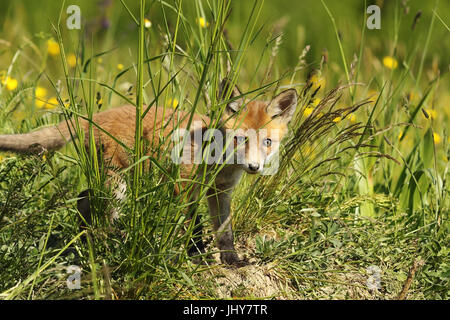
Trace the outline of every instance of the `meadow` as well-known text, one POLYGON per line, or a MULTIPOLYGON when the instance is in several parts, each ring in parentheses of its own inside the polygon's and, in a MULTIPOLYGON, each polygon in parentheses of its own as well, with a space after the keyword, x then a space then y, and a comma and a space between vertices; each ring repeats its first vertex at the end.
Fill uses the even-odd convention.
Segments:
POLYGON ((184 251, 194 229, 186 216, 186 192, 175 195, 173 191, 179 181, 179 166, 167 160, 168 149, 157 145, 152 156, 144 155, 147 149, 137 125, 135 146, 129 150, 132 167, 121 171, 127 183, 127 200, 118 203, 105 182, 108 164, 99 162, 92 135, 87 138, 92 148, 86 151, 78 139, 56 152, 36 148, 25 154, 0 153, 0 299, 448 299, 450 274, 448 217, 450 206, 449 190, 450 48, 450 1, 380 0, 311 1, 269 0, 232 1, 222 0, 145 0, 59 1, 3 0, 0 5, 0 134, 24 133, 65 120, 91 119, 94 113, 125 104, 136 105, 138 124, 149 107, 155 106, 217 116, 227 104, 217 98, 219 82, 226 76, 233 80, 248 99, 269 99, 286 88, 296 88, 300 102, 280 153, 280 165, 275 175, 245 176, 234 193, 232 209, 237 251, 248 264, 240 268, 220 264, 205 200, 198 199, 198 214, 205 228, 209 254, 202 264, 195 263, 184 251), (92 191, 92 219, 87 228, 80 228, 80 216, 76 206, 78 193, 88 188, 92 191), (380 29, 367 28, 369 5, 380 7, 380 29), (78 5, 81 15, 80 28, 70 29, 66 22, 74 16, 66 11, 68 5, 78 5), (120 218, 112 224, 104 214, 114 206, 120 208, 120 218), (72 286, 79 273, 80 286, 72 286))

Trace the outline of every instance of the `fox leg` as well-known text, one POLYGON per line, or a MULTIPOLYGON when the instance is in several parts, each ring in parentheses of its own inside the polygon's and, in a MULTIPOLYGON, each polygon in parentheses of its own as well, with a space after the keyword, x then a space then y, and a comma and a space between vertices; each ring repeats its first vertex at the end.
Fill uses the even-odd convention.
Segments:
POLYGON ((189 217, 194 220, 193 223, 194 224, 193 229, 192 236, 189 243, 187 250, 189 256, 193 257, 197 255, 205 253, 205 245, 202 238, 203 236, 203 227, 200 221, 200 217, 197 210, 198 208, 198 203, 196 202, 189 207, 189 217))
POLYGON ((82 191, 78 196, 77 204, 77 208, 83 218, 81 223, 84 228, 91 223, 91 213, 89 197, 89 189, 82 191))
MULTIPOLYGON (((120 175, 116 174, 116 177, 114 177, 114 187, 113 194, 117 204, 122 202, 126 199, 126 195, 127 185, 125 181, 120 175)), ((110 213, 110 221, 112 224, 115 220, 119 218, 120 214, 120 209, 119 207, 115 205, 112 209, 110 213)))
POLYGON ((230 264, 236 264, 240 261, 234 246, 234 239, 232 227, 230 210, 231 204, 231 190, 223 191, 217 191, 209 189, 207 194, 210 213, 212 219, 214 230, 216 231, 217 243, 218 248, 221 250, 220 256, 222 263, 230 264))
MULTIPOLYGON (((108 174, 109 178, 108 179, 107 185, 114 188, 113 193, 114 197, 118 202, 122 202, 126 197, 126 192, 127 186, 125 181, 120 175, 113 171, 109 171, 108 174)), ((80 212, 84 220, 89 225, 92 221, 91 217, 90 190, 86 189, 78 195, 77 206, 78 211, 80 212)), ((112 224, 119 217, 120 209, 114 206, 109 215, 109 219, 112 224)), ((82 221, 82 226, 86 227, 85 223, 82 221)))
MULTIPOLYGON (((191 225, 193 222, 193 229, 191 238, 187 246, 187 252, 190 257, 194 257, 200 254, 205 253, 205 246, 202 237, 203 233, 202 226, 200 222, 200 217, 197 210, 198 208, 198 200, 197 202, 198 194, 198 190, 195 186, 191 186, 191 190, 186 191, 186 197, 191 204, 189 205, 187 214, 191 225)), ((180 190, 183 190, 187 187, 185 183, 181 183, 180 187, 176 185, 174 191, 176 195, 180 195, 180 190)))

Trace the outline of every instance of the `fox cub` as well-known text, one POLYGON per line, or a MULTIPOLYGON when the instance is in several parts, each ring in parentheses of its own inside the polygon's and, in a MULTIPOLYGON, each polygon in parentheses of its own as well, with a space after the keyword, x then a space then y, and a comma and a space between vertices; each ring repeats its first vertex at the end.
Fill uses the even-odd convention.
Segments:
MULTIPOLYGON (((230 96, 217 129, 218 135, 214 134, 215 138, 222 137, 222 146, 231 145, 233 153, 214 175, 210 174, 218 164, 208 161, 204 181, 212 186, 206 194, 210 214, 222 263, 238 265, 240 261, 235 249, 230 213, 232 192, 244 172, 254 174, 263 172, 264 166, 278 151, 281 140, 288 130, 288 125, 294 114, 297 104, 297 92, 293 89, 284 90, 270 101, 246 100, 236 86, 232 86, 230 80, 224 79, 220 85, 219 96, 223 99, 226 95, 230 96), (251 135, 257 135, 256 139, 252 139, 251 135)), ((116 168, 125 168, 129 166, 129 155, 123 147, 103 131, 109 133, 128 147, 133 148, 135 137, 135 107, 127 105, 94 114, 93 121, 104 130, 94 129, 95 140, 98 148, 102 148, 103 159, 116 168)), ((63 121, 57 126, 45 128, 25 134, 0 135, 0 151, 27 152, 31 146, 38 144, 48 150, 59 149, 71 140, 74 131, 69 122, 63 121)), ((168 137, 174 134, 175 129, 186 129, 189 123, 190 114, 182 111, 168 110, 153 106, 143 119, 143 138, 147 140, 149 146, 158 145, 160 136, 168 137)), ((187 251, 192 256, 204 252, 205 247, 201 237, 202 230, 197 218, 193 233, 193 240, 187 251)), ((213 120, 204 115, 194 114, 188 132, 194 137, 196 131, 206 132, 213 120)), ((181 178, 186 178, 198 164, 183 157, 180 167, 181 178)), ((85 217, 89 209, 88 193, 84 191, 80 196, 86 196, 78 202, 78 208, 85 217)), ((80 119, 80 124, 86 138, 89 132, 89 122, 80 119)), ((185 146, 198 150, 202 148, 202 141, 195 140, 185 146)), ((114 192, 118 198, 125 196, 122 183, 122 189, 114 192)), ((196 199, 199 193, 194 190, 190 196, 191 201, 196 199)), ((89 140, 85 138, 86 149, 89 140)), ((224 161, 223 156, 218 161, 224 161)), ((193 153, 188 151, 188 155, 193 153)))

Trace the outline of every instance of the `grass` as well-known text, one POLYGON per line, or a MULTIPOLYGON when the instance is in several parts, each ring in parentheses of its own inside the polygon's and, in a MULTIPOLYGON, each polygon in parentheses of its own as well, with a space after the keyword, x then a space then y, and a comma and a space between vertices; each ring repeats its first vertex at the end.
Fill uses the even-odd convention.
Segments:
POLYGON ((45 1, 42 5, 16 0, 1 3, 0 64, 0 133, 19 133, 68 119, 79 136, 79 118, 90 122, 89 151, 78 140, 55 153, 38 150, 31 155, 0 154, 0 299, 216 299, 220 298, 367 299, 448 299, 449 273, 448 120, 448 43, 440 41, 448 34, 448 4, 440 0, 426 5, 419 1, 378 3, 382 8, 382 30, 361 30, 367 18, 364 7, 341 5, 328 1, 302 3, 251 1, 239 4, 228 1, 122 1, 113 5, 78 1, 85 19, 82 31, 65 29, 65 3, 56 9, 45 1), (238 250, 251 264, 237 269, 219 264, 205 202, 200 196, 197 212, 207 231, 208 249, 216 260, 199 266, 188 258, 184 249, 192 235, 193 226, 186 218, 190 190, 174 196, 173 189, 180 182, 179 167, 167 161, 171 148, 146 144, 142 137, 142 118, 154 104, 189 112, 191 118, 196 111, 217 119, 227 103, 217 99, 219 83, 226 74, 249 99, 270 98, 285 88, 297 88, 300 99, 289 135, 284 143, 276 176, 246 176, 234 193, 232 212, 238 250), (92 132, 100 128, 91 118, 95 112, 126 103, 136 106, 136 145, 127 149, 133 166, 119 172, 129 187, 127 200, 117 203, 105 176, 116 169, 101 161, 92 132), (79 228, 79 214, 76 208, 77 195, 84 189, 91 190, 93 220, 85 231, 79 228), (67 268, 73 264, 82 268, 81 290, 69 290, 67 268), (122 214, 113 225, 103 213, 118 205, 122 214), (44 9, 50 19, 44 22, 40 15, 44 9), (145 19, 151 19, 152 27, 145 27, 145 19), (304 13, 305 4, 315 15, 304 13), (380 278, 374 288, 367 283, 380 278), (420 9, 421 18, 411 25, 420 9))

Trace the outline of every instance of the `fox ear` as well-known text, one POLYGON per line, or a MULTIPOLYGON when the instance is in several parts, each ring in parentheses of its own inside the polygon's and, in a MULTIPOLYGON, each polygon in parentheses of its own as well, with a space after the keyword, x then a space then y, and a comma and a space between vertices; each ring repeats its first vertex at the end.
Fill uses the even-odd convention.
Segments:
POLYGON ((282 92, 272 99, 272 100, 267 107, 266 111, 272 118, 279 117, 287 123, 291 120, 295 112, 297 104, 297 93, 295 89, 289 89, 282 92))
POLYGON ((220 84, 219 90, 219 94, 218 98, 220 102, 221 101, 225 99, 228 95, 230 95, 228 100, 231 101, 227 104, 227 108, 226 106, 228 112, 233 113, 238 112, 241 107, 244 103, 244 99, 242 98, 237 98, 242 95, 240 91, 237 86, 234 86, 231 90, 232 83, 228 78, 224 78, 220 84))

